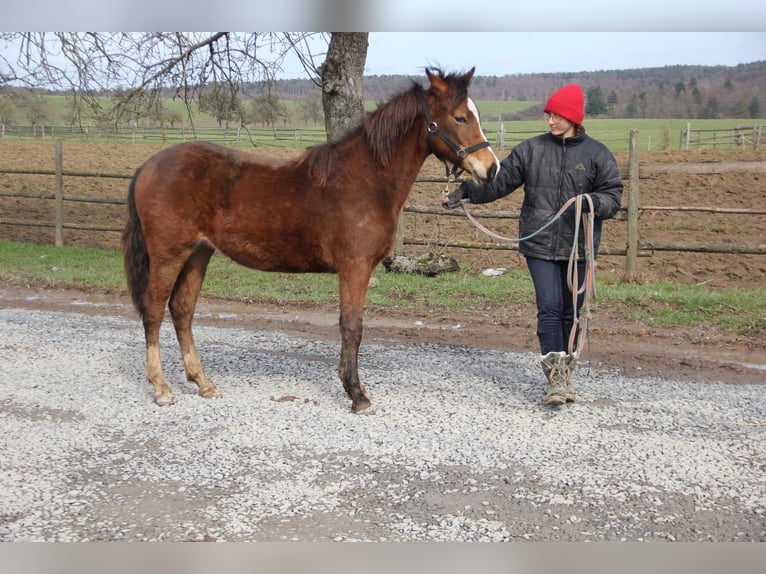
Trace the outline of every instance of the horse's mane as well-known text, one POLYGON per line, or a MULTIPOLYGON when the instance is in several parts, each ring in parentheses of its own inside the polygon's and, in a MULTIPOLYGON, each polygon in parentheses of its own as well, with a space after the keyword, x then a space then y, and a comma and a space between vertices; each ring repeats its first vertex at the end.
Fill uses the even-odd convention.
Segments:
MULTIPOLYGON (((375 111, 367 113, 361 122, 337 140, 308 148, 299 162, 306 165, 310 172, 319 179, 321 185, 325 185, 333 166, 333 161, 348 142, 361 136, 369 147, 374 159, 387 169, 399 142, 410 130, 416 118, 423 109, 424 97, 424 88, 417 82, 413 80, 411 87, 394 96, 375 111)), ((467 97, 468 81, 460 81, 463 77, 456 74, 443 75, 440 69, 431 68, 432 73, 441 77, 450 86, 449 91, 452 97, 449 105, 452 109, 467 97)))

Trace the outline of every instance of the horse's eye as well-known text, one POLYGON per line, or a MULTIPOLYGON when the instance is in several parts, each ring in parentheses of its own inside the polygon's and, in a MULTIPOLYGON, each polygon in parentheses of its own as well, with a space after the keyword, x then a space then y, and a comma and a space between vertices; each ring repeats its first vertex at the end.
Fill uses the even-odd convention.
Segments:
POLYGON ((455 116, 455 120, 457 123, 464 124, 468 122, 464 116, 455 116))

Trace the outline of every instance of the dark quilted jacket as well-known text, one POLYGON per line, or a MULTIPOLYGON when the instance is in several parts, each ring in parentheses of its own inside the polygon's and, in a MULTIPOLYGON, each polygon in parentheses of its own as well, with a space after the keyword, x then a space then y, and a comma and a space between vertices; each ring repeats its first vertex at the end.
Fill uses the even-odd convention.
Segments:
MULTIPOLYGON (((594 258, 598 251, 603 220, 613 218, 620 207, 623 186, 615 158, 609 149, 600 142, 588 136, 584 130, 576 136, 564 139, 548 133, 520 142, 501 163, 501 167, 494 181, 472 189, 469 198, 471 203, 486 203, 507 195, 524 184, 524 197, 520 214, 519 237, 526 237, 544 226, 569 199, 577 194, 590 193, 594 206, 594 258)), ((547 260, 564 260, 570 258, 574 233, 574 204, 564 215, 549 227, 532 238, 521 242, 519 248, 523 254, 547 260)), ((584 258, 584 235, 580 230, 580 255, 584 258)))

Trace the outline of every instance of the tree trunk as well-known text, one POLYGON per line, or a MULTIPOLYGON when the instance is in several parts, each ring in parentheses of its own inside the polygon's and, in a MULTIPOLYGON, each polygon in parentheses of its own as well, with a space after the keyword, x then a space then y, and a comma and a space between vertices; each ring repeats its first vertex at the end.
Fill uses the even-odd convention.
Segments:
POLYGON ((368 45, 368 33, 337 33, 332 33, 326 58, 319 70, 323 94, 322 101, 325 119, 325 125, 328 141, 336 139, 351 127, 356 126, 364 115, 363 77, 368 45))

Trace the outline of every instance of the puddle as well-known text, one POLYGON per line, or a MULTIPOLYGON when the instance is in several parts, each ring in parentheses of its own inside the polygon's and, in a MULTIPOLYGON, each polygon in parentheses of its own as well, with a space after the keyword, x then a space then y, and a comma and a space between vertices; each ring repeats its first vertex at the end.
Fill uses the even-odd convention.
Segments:
POLYGON ((735 364, 746 367, 746 368, 759 370, 766 371, 766 364, 758 364, 742 362, 734 362, 734 364, 735 364))
POLYGON ((196 318, 222 319, 235 319, 239 318, 239 315, 235 313, 195 313, 194 316, 196 318))
MULTIPOLYGON (((100 307, 115 307, 119 308, 126 307, 126 305, 119 303, 96 302, 83 300, 74 300, 70 303, 74 306, 100 307)), ((32 300, 31 298, 27 300, 32 300)))

